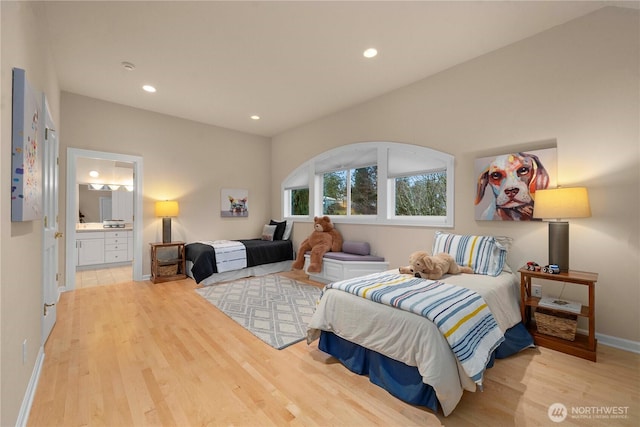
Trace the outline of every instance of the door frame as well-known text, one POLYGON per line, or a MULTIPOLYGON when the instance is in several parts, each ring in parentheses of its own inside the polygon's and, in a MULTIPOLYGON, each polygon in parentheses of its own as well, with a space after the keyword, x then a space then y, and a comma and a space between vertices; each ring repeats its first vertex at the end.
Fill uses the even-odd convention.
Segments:
POLYGON ((42 286, 43 304, 41 328, 42 330, 41 345, 44 346, 56 322, 57 314, 57 305, 60 295, 58 275, 59 269, 59 253, 60 245, 57 240, 63 235, 59 231, 59 222, 58 218, 59 208, 59 144, 56 127, 52 117, 46 96, 43 92, 42 98, 44 127, 40 136, 44 146, 43 161, 43 199, 44 217, 43 222, 43 275, 42 286))
POLYGON ((120 154, 67 147, 66 202, 66 243, 65 252, 66 256, 65 271, 65 291, 75 290, 75 282, 76 264, 75 259, 76 249, 75 245, 76 239, 76 225, 79 197, 78 185, 76 177, 77 163, 78 158, 90 158, 133 163, 134 207, 133 230, 133 281, 143 281, 142 266, 142 230, 143 226, 142 219, 143 169, 143 158, 139 156, 120 154))

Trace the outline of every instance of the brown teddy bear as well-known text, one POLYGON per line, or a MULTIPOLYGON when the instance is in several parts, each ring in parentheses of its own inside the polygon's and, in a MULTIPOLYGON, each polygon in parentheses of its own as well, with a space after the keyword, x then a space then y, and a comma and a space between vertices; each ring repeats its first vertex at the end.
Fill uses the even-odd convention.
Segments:
POLYGON ((446 253, 440 253, 430 257, 426 251, 418 251, 411 254, 409 258, 410 265, 406 267, 400 267, 399 272, 403 274, 411 274, 424 279, 437 280, 441 278, 444 274, 459 274, 461 273, 474 274, 473 268, 456 265, 454 258, 450 255, 446 253))
POLYGON ((304 256, 307 251, 311 251, 310 259, 310 263, 307 269, 308 272, 320 272, 322 268, 322 260, 325 253, 331 251, 336 252, 340 252, 342 248, 343 239, 340 233, 335 229, 328 216, 318 217, 314 217, 314 231, 300 245, 296 260, 292 265, 292 269, 298 270, 303 268, 305 260, 304 256))

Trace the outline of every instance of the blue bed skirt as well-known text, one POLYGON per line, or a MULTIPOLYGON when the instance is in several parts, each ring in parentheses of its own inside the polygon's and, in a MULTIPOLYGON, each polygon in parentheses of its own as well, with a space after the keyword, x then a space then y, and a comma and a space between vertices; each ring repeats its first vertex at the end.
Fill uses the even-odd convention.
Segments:
MULTIPOLYGON (((352 372, 362 375, 368 375, 371 382, 381 387, 394 396, 410 404, 426 407, 437 413, 439 405, 434 390, 430 385, 424 384, 417 367, 410 366, 343 339, 330 332, 322 331, 320 337, 318 348, 336 358, 352 372)), ((505 332, 505 341, 496 349, 487 365, 488 368, 492 367, 495 359, 505 358, 533 345, 533 339, 523 324, 519 323, 505 332)))

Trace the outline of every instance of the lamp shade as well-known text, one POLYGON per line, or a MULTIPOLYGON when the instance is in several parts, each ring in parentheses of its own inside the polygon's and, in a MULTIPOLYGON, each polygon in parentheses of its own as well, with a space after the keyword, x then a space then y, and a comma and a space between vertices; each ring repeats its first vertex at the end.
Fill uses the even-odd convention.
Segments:
POLYGON ((158 217, 174 217, 178 216, 179 212, 179 206, 177 201, 157 201, 155 205, 155 215, 158 217))
POLYGON ((544 219, 560 219, 590 217, 591 213, 587 190, 585 187, 577 187, 573 188, 562 188, 539 190, 535 191, 535 197, 533 217, 544 219))

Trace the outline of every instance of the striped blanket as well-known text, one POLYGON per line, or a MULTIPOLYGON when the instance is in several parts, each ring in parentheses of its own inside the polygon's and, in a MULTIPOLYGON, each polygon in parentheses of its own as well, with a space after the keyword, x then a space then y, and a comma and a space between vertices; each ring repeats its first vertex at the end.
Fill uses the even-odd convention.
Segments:
POLYGON ((244 244, 238 241, 220 240, 213 241, 205 241, 199 242, 214 247, 217 271, 219 273, 246 268, 247 266, 247 261, 246 248, 244 244))
POLYGON ((390 272, 340 281, 328 284, 325 289, 337 289, 380 303, 418 314, 431 320, 438 328, 445 338, 466 374, 481 387, 484 370, 493 352, 504 339, 503 335, 485 301, 480 295, 469 289, 437 281, 427 280, 390 272))

